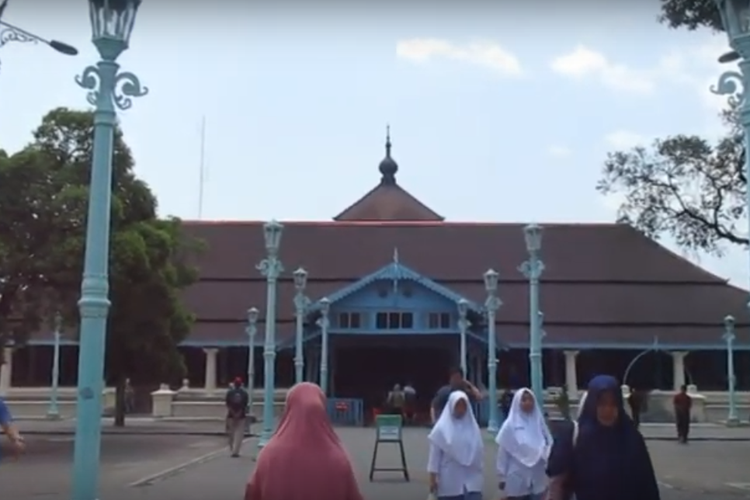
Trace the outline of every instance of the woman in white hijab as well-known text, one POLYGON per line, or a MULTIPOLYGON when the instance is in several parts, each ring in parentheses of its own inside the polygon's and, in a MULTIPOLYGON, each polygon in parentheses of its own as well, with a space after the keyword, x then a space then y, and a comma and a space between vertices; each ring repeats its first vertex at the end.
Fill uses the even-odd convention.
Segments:
POLYGON ((430 448, 427 471, 430 477, 430 491, 439 500, 482 500, 484 453, 481 431, 474 416, 467 394, 462 391, 455 391, 450 394, 448 402, 429 435, 430 448))
POLYGON ((498 449, 496 466, 501 488, 504 492, 504 498, 510 499, 519 498, 527 498, 531 500, 542 500, 548 488, 548 479, 546 473, 546 466, 552 444, 552 439, 540 408, 532 392, 526 387, 515 392, 508 417, 503 424, 496 438, 498 449))

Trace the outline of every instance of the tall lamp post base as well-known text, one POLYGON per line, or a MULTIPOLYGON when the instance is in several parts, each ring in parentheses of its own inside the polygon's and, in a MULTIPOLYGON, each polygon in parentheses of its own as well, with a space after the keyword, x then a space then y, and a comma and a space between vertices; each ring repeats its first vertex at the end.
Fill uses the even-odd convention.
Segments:
POLYGON ((46 419, 49 420, 60 420, 61 416, 58 411, 48 411, 46 414, 46 419))
POLYGON ((493 421, 489 421, 488 423, 487 432, 494 435, 495 434, 499 431, 499 427, 497 422, 493 421))
POLYGON ((742 424, 737 416, 731 416, 729 417, 728 417, 725 423, 727 427, 738 427, 742 424))

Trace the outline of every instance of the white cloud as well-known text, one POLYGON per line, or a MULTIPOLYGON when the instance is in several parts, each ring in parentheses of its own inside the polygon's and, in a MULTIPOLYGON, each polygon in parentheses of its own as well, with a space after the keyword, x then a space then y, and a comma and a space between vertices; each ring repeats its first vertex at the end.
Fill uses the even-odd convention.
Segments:
POLYGON ((624 130, 619 130, 606 135, 604 139, 608 146, 618 149, 628 149, 637 146, 642 145, 646 146, 649 141, 646 137, 640 134, 624 130))
POLYGON ((520 76, 522 72, 521 66, 517 57, 507 50, 495 43, 487 41, 481 41, 464 44, 456 44, 447 40, 424 38, 416 38, 398 41, 396 48, 396 54, 398 58, 419 63, 425 63, 440 58, 463 62, 483 67, 497 73, 508 76, 520 76))
POLYGON ((572 155, 572 151, 567 147, 560 145, 552 145, 548 150, 549 155, 556 158, 564 158, 568 157, 572 155))
POLYGON ((631 68, 625 65, 612 62, 603 54, 579 44, 573 51, 555 58, 550 65, 551 69, 557 73, 578 80, 593 78, 598 80, 603 84, 615 90, 639 93, 649 93, 653 91, 656 84, 654 71, 644 71, 631 68))

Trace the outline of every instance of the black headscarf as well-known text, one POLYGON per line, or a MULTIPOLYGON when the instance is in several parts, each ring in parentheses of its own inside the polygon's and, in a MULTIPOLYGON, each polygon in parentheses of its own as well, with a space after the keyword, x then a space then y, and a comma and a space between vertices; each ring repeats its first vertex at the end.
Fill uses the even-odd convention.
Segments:
POLYGON ((548 472, 551 477, 567 473, 569 485, 578 500, 659 500, 660 496, 654 470, 644 440, 625 411, 623 398, 619 383, 613 376, 599 375, 590 380, 583 408, 578 417, 578 436, 574 445, 572 432, 557 436, 549 459, 548 472), (596 415, 598 402, 603 393, 610 393, 614 397, 619 413, 616 423, 610 427, 600 424, 596 415))

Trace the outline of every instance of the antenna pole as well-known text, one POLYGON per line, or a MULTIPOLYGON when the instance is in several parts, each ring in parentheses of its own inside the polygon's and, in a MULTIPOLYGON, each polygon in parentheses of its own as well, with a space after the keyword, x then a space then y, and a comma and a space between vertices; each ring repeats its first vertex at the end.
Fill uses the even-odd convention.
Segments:
POLYGON ((203 210, 204 194, 205 172, 205 147, 206 125, 206 119, 204 114, 201 123, 200 155, 199 178, 198 205, 198 220, 202 220, 203 210))

